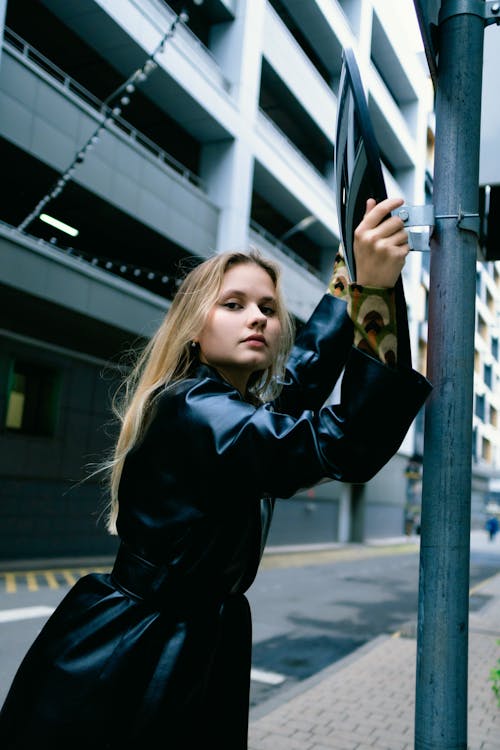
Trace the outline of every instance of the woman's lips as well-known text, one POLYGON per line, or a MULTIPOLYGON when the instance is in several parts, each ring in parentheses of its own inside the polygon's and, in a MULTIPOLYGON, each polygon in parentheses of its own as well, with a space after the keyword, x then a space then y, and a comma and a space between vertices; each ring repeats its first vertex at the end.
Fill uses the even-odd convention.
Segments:
POLYGON ((245 343, 256 346, 262 346, 266 345, 266 342, 264 337, 260 336, 250 336, 244 340, 244 344, 245 343))

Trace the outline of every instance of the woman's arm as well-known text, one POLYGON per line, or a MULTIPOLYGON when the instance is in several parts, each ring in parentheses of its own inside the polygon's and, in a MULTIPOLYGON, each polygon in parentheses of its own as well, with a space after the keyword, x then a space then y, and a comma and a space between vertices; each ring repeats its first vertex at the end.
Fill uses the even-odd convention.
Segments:
POLYGON ((365 216, 355 232, 354 245, 359 283, 351 284, 341 253, 337 254, 332 277, 327 292, 320 301, 306 325, 298 335, 287 366, 286 380, 281 394, 275 403, 276 410, 296 416, 305 409, 319 409, 330 395, 343 370, 352 345, 390 366, 395 366, 397 358, 397 330, 394 286, 403 266, 408 251, 407 236, 402 220, 389 214, 403 202, 399 199, 388 199, 378 204, 373 200, 368 201, 365 216))
POLYGON ((224 495, 255 498, 267 494, 278 497, 289 497, 301 489, 315 485, 324 477, 350 482, 365 482, 375 475, 398 449, 412 422, 430 391, 430 384, 420 375, 412 371, 388 367, 352 347, 347 360, 339 404, 326 406, 317 411, 305 411, 298 416, 275 412, 268 404, 256 409, 241 399, 240 395, 226 383, 209 378, 193 381, 186 393, 175 397, 174 419, 165 414, 164 425, 175 425, 178 440, 182 442, 181 429, 185 434, 197 471, 207 482, 218 482, 224 495))
POLYGON ((397 322, 395 288, 389 289, 364 286, 350 282, 347 268, 340 248, 335 259, 334 267, 328 290, 330 294, 344 301, 348 315, 354 325, 354 346, 379 359, 385 364, 395 367, 397 360, 397 322))
POLYGON ((317 410, 322 406, 330 395, 343 370, 353 343, 354 329, 345 301, 327 293, 321 299, 305 326, 299 333, 287 363, 286 378, 281 394, 274 402, 274 410, 293 415, 298 415, 306 409, 317 410))

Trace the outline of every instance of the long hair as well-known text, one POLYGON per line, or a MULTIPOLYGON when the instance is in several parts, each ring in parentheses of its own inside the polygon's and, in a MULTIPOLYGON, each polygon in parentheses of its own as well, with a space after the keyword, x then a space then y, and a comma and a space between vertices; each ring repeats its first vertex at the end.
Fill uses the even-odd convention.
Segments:
POLYGON ((179 382, 188 376, 198 355, 197 348, 190 345, 203 328, 209 313, 217 300, 226 270, 236 265, 253 263, 264 269, 272 279, 276 292, 276 313, 281 324, 280 346, 275 360, 264 370, 252 374, 246 396, 256 402, 262 403, 274 398, 279 394, 287 360, 293 342, 294 332, 293 320, 286 308, 281 287, 279 267, 273 262, 263 257, 257 249, 251 249, 248 253, 238 252, 228 252, 216 255, 196 266, 183 280, 161 325, 139 355, 134 366, 119 387, 113 400, 113 409, 121 425, 119 435, 110 460, 102 467, 108 472, 110 501, 107 516, 107 529, 112 534, 117 534, 116 521, 118 513, 118 488, 125 458, 130 449, 141 439, 153 409, 155 397, 164 388, 179 382))

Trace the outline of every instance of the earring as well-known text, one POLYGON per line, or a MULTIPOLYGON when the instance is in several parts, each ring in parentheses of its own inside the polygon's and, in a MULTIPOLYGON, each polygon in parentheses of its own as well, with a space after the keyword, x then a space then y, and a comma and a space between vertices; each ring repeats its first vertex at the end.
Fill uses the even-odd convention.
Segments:
POLYGON ((197 348, 198 344, 199 343, 195 341, 191 341, 190 343, 190 347, 192 351, 193 350, 197 348))

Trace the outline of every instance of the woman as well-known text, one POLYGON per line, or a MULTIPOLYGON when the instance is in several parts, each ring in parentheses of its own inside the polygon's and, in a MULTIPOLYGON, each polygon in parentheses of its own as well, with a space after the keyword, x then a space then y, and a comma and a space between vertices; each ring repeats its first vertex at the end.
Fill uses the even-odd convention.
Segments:
POLYGON ((111 465, 109 530, 120 535, 121 545, 111 574, 93 574, 80 579, 53 613, 22 663, 3 708, 0 723, 0 745, 4 750, 39 747, 146 748, 157 746, 177 750, 210 747, 231 750, 246 749, 251 655, 251 618, 245 593, 257 574, 275 497, 285 498, 326 478, 361 483, 371 478, 396 451, 431 388, 422 376, 397 364, 393 290, 409 248, 401 219, 386 216, 402 202, 388 199, 377 205, 372 200, 356 233, 357 285, 348 283, 338 262, 330 287, 290 351, 292 330, 280 289, 277 267, 256 254, 228 253, 211 258, 194 269, 183 282, 161 327, 148 345, 128 383, 119 438, 111 465), (336 406, 323 406, 343 370, 341 400, 336 406))

